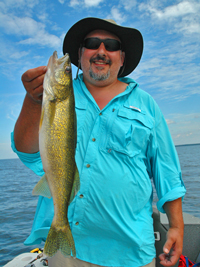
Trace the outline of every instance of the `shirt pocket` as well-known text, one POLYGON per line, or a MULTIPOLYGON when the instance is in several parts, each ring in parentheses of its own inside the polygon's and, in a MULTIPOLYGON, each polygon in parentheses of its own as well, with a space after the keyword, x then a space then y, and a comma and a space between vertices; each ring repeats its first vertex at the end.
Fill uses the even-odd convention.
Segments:
POLYGON ((152 118, 146 115, 144 111, 123 107, 125 108, 119 109, 118 113, 113 122, 110 132, 109 136, 106 143, 106 148, 108 152, 112 150, 128 155, 129 157, 133 157, 141 152, 141 150, 146 150, 147 142, 149 138, 154 123, 152 118))

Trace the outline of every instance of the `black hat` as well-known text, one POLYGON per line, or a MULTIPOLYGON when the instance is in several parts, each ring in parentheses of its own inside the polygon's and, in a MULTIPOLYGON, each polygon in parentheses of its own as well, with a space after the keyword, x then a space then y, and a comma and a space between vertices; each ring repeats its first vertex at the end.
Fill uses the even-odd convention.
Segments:
POLYGON ((88 17, 81 20, 74 24, 68 31, 64 39, 63 46, 63 53, 69 53, 71 61, 75 66, 78 66, 78 50, 86 35, 95 30, 104 30, 112 33, 116 35, 121 41, 122 45, 122 49, 125 53, 125 66, 122 67, 123 69, 119 76, 122 77, 126 76, 134 70, 138 64, 141 58, 143 50, 143 39, 141 33, 137 29, 126 27, 118 26, 115 21, 111 20, 106 20, 92 17, 88 17))

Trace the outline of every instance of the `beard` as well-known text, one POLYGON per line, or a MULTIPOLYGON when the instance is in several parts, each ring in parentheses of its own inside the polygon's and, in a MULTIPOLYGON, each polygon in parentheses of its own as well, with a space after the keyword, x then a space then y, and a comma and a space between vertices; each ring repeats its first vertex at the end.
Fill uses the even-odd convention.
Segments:
MULTIPOLYGON (((104 73, 98 72, 100 73, 94 73, 92 70, 91 66, 90 65, 89 73, 90 77, 95 80, 98 81, 103 81, 109 78, 110 76, 110 69, 106 72, 108 73, 104 73)), ((111 60, 105 58, 105 56, 97 55, 96 57, 91 59, 90 62, 91 63, 95 61, 96 60, 101 60, 107 64, 111 65, 111 60)))
POLYGON ((109 78, 110 76, 110 70, 107 71, 107 73, 94 73, 91 68, 90 66, 89 73, 90 77, 95 80, 98 81, 103 81, 109 78))

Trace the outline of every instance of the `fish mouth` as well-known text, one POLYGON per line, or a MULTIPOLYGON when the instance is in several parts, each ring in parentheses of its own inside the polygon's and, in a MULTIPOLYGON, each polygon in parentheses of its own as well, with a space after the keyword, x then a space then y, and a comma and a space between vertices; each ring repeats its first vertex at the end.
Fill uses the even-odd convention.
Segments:
POLYGON ((60 63, 62 63, 68 61, 70 64, 70 58, 68 53, 65 54, 65 55, 58 59, 60 63))
POLYGON ((65 54, 65 55, 60 58, 57 59, 57 64, 61 70, 62 69, 64 68, 65 72, 65 73, 70 74, 71 72, 71 62, 70 57, 68 53, 65 54))

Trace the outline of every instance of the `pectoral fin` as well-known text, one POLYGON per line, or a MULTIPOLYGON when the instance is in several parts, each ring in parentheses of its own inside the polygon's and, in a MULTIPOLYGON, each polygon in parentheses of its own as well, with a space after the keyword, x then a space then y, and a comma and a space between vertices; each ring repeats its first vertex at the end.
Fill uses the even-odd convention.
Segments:
POLYGON ((41 179, 36 185, 33 190, 32 194, 35 195, 40 195, 45 197, 50 198, 52 197, 49 187, 45 174, 44 174, 41 179))

